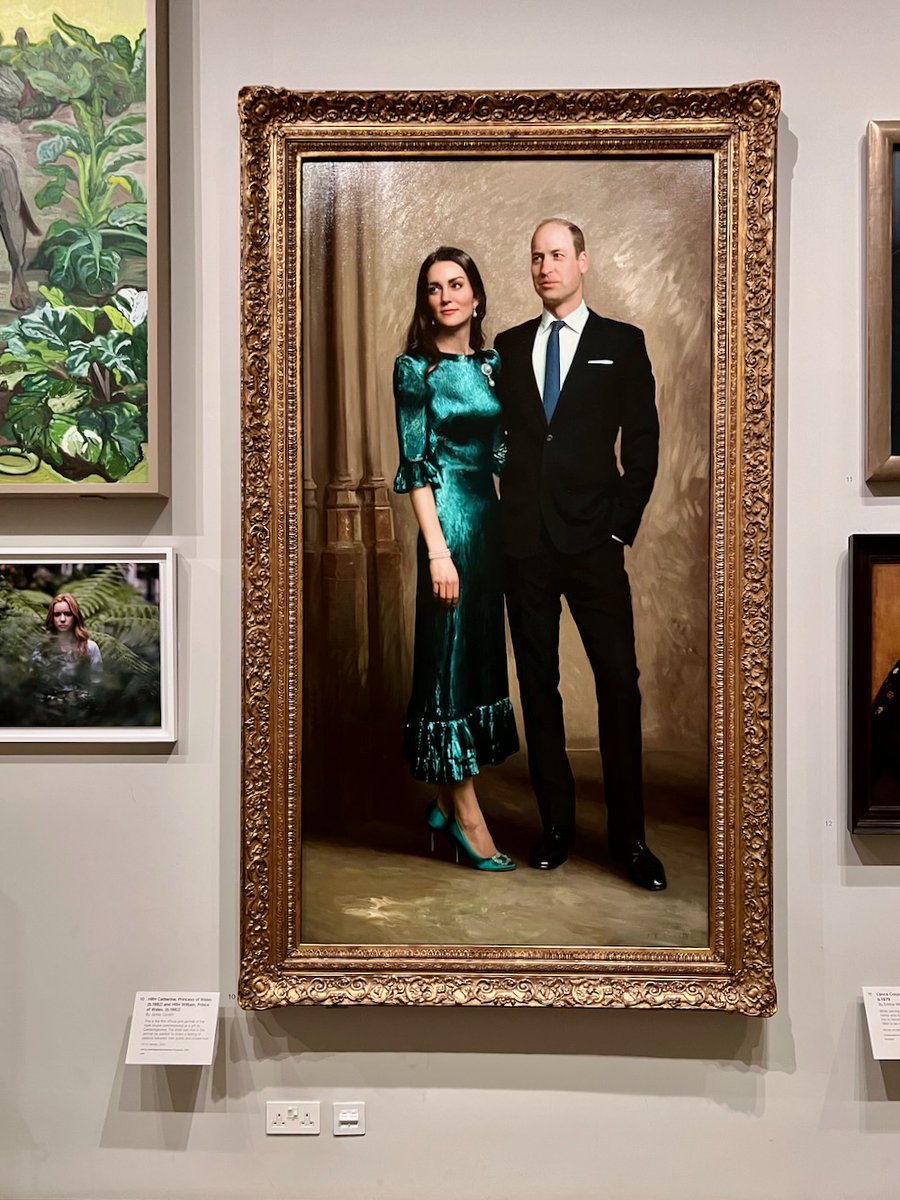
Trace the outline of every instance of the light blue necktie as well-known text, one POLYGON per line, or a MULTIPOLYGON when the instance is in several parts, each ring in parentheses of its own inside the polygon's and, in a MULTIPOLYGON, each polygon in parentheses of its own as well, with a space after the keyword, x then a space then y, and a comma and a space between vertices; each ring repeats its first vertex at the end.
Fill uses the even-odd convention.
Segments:
POLYGON ((556 320, 551 323, 547 346, 544 383, 543 405, 547 421, 551 421, 557 405, 561 389, 560 378, 560 360, 559 331, 566 323, 562 320, 556 320))

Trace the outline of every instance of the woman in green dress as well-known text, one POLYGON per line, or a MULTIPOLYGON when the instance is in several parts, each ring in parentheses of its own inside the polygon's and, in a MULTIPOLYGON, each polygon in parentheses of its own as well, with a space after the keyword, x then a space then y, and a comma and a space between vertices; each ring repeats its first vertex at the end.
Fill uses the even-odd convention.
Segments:
POLYGON ((516 864, 495 846, 478 802, 473 779, 482 765, 499 763, 519 748, 514 717, 509 697, 503 616, 502 567, 498 503, 493 477, 501 468, 504 451, 501 409, 493 388, 501 364, 495 350, 483 351, 482 325, 486 308, 485 290, 477 267, 465 251, 443 246, 427 257, 418 274, 415 309, 407 338, 406 352, 396 360, 393 378, 401 461, 393 489, 409 493, 419 527, 413 682, 402 749, 415 778, 439 785, 439 794, 425 815, 431 829, 443 829, 478 870, 510 871, 516 864))

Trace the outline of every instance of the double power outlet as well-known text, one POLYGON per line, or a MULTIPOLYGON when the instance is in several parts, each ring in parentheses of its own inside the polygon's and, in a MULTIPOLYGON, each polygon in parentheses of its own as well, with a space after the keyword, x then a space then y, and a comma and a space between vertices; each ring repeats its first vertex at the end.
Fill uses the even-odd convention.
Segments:
MULTIPOLYGON (((276 1135, 317 1135, 321 1133, 320 1101, 298 1100, 266 1101, 266 1133, 276 1135)), ((365 1102, 359 1101, 333 1102, 333 1135, 338 1136, 356 1136, 365 1134, 365 1102)))

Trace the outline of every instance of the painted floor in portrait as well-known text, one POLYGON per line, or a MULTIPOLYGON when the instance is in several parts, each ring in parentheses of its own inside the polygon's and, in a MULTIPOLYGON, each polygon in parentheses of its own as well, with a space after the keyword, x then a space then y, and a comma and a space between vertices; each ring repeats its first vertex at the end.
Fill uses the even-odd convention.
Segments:
MULTIPOLYGON (((684 753, 645 754, 645 798, 647 842, 665 865, 669 887, 662 893, 648 893, 634 886, 623 872, 610 864, 606 850, 605 809, 599 797, 599 769, 597 752, 573 752, 570 756, 578 784, 578 837, 566 865, 551 872, 534 871, 527 866, 527 851, 540 829, 523 754, 494 771, 485 771, 479 781, 479 794, 497 845, 517 860, 517 871, 493 875, 454 861, 453 849, 442 835, 435 835, 433 856, 426 825, 402 830, 371 823, 359 839, 306 837, 302 863, 303 941, 321 943, 654 946, 708 946, 708 866, 706 762, 704 756, 684 753)), ((422 787, 422 813, 434 789, 422 787)))

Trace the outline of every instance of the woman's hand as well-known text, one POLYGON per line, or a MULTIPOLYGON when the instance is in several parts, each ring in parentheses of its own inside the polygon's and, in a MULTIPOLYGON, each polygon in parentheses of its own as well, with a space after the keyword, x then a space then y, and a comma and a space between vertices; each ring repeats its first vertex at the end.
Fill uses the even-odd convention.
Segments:
POLYGON ((433 594, 435 598, 451 606, 455 606, 459 599, 459 576, 451 557, 447 556, 433 559, 429 562, 433 594))

